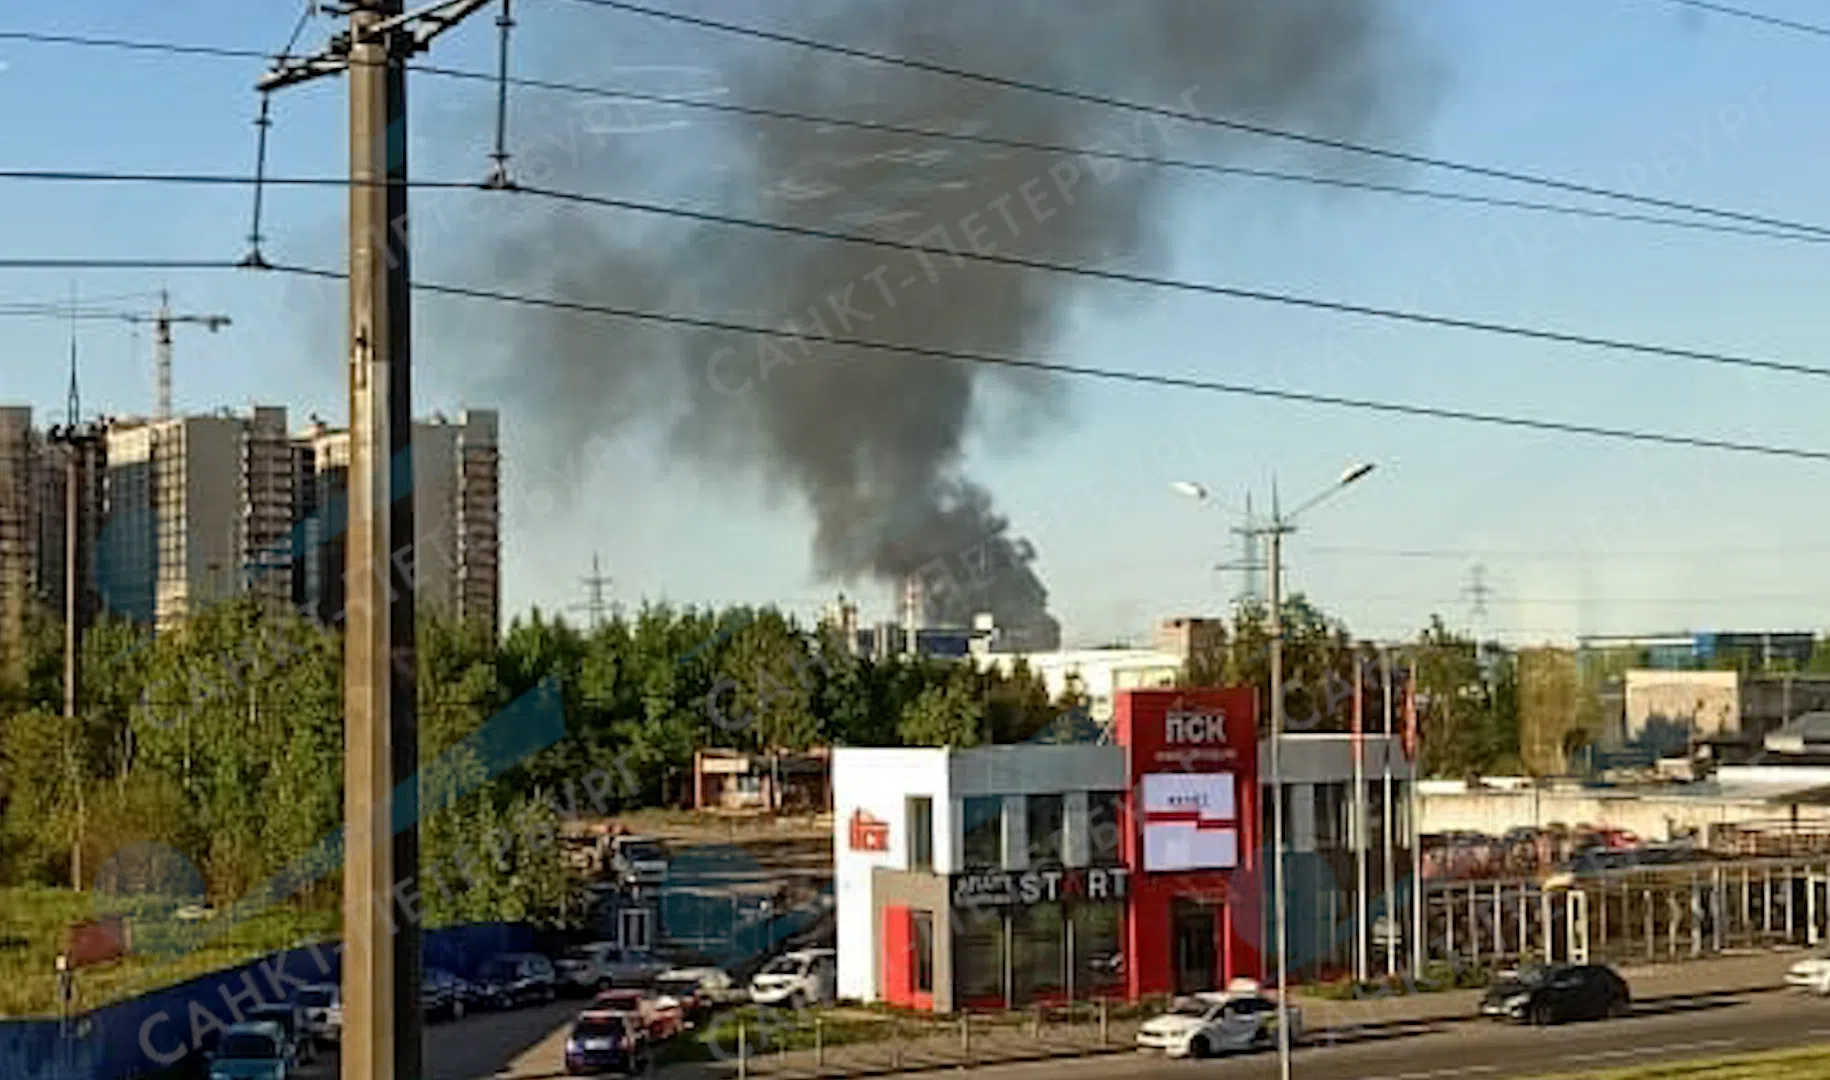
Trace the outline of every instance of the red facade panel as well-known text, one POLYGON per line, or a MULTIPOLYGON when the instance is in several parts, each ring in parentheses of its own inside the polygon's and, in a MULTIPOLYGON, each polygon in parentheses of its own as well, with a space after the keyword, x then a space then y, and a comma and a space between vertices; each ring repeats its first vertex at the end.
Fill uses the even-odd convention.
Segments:
POLYGON ((1122 853, 1131 878, 1125 933, 1127 991, 1132 996, 1219 987, 1237 977, 1262 979, 1260 841, 1255 693, 1249 688, 1127 691, 1119 694, 1116 713, 1116 740, 1126 747, 1130 783, 1124 806, 1122 853), (1178 980, 1212 980, 1213 987, 1179 986, 1178 980))

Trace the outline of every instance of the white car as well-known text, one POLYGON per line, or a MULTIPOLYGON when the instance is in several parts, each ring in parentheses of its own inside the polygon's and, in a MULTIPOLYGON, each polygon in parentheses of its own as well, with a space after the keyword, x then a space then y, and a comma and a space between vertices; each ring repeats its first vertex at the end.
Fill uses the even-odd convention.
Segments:
MULTIPOLYGON (((1270 1048, 1276 1044, 1277 1003, 1258 990, 1240 987, 1226 992, 1203 992, 1177 999, 1169 1011, 1142 1024, 1135 1042, 1140 1051, 1162 1051, 1166 1056, 1200 1058, 1231 1051, 1270 1048)), ((1302 1029, 1301 1010, 1291 1005, 1288 1011, 1292 1044, 1299 1040, 1302 1029)))
POLYGON ((836 952, 831 949, 806 949, 786 953, 769 962, 751 979, 750 998, 755 1004, 799 1006, 830 1001, 836 994, 836 952))
POLYGON ((335 1043, 340 1041, 342 1022, 342 1009, 339 985, 334 984, 319 984, 301 988, 296 1000, 303 1013, 302 1031, 307 1037, 320 1043, 335 1043))
POLYGON ((1785 983, 1789 987, 1809 990, 1819 995, 1830 996, 1830 952, 1796 961, 1788 970, 1785 977, 1785 983))

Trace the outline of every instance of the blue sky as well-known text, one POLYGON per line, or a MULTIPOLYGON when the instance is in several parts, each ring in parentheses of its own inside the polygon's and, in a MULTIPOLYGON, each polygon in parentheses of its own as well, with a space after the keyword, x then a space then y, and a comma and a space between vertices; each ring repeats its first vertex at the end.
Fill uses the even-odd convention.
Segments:
MULTIPOLYGON (((1288 544, 1290 582, 1369 635, 1410 633, 1434 609, 1463 624, 1472 618, 1462 587, 1478 561, 1493 592, 1482 626, 1512 641, 1689 628, 1818 628, 1830 623, 1830 509, 1816 493, 1830 467, 1094 383, 1071 386, 1065 422, 1019 437, 988 429, 973 438, 971 464, 1037 551, 1071 642, 1142 636, 1161 615, 1214 609, 1237 583, 1210 567, 1232 557, 1226 514, 1172 495, 1169 480, 1196 478, 1235 502, 1278 479, 1287 497, 1301 498, 1357 459, 1380 463, 1374 476, 1317 512, 1288 544)), ((1792 218, 1824 221, 1830 42, 1682 11, 1651 0, 1403 0, 1441 80, 1435 113, 1406 148, 1792 218)), ((1828 247, 1568 221, 1363 196, 1316 196, 1247 180, 1191 180, 1175 206, 1176 274, 1185 277, 1825 364, 1830 335, 1822 304, 1828 247)), ((1056 354, 1074 362, 1830 450, 1821 421, 1830 383, 1351 320, 1145 290, 1117 291, 1075 312, 1056 354)), ((505 413, 508 608, 576 603, 593 552, 601 552, 621 601, 769 602, 809 611, 835 590, 810 578, 804 513, 667 461, 640 431, 596 446, 582 493, 560 492, 516 464, 535 415, 505 413)), ((12 118, 0 165, 245 172, 253 160, 253 63, 0 43, 0 112, 12 118)), ((231 313, 233 329, 179 340, 176 387, 181 410, 271 402, 342 419, 340 288, 237 275, 110 273, 77 276, 79 297, 171 290, 183 308, 231 313)), ((246 194, 218 189, 5 185, 0 250, 7 255, 239 257, 248 227, 246 194)), ((518 71, 529 76, 690 91, 712 59, 705 36, 544 0, 519 5, 518 71)), ((299 10, 287 1, 87 2, 6 9, 0 27, 275 48, 299 10)), ((414 84, 415 173, 428 178, 471 178, 486 169, 488 88, 421 77, 414 84)), ((342 86, 327 82, 290 91, 278 103, 271 167, 275 173, 329 175, 344 167, 342 86)), ((86 404, 115 414, 148 410, 153 395, 150 340, 94 323, 80 336, 86 404)), ((63 326, 7 319, 0 358, 0 400, 61 410, 67 340, 63 326)), ((484 405, 444 305, 418 310, 417 411, 484 405)), ((339 264, 340 195, 286 189, 268 200, 269 254, 339 264)), ((455 281, 477 195, 416 195, 419 269, 455 281)), ((487 69, 494 30, 482 18, 438 43, 437 64, 487 69)), ((0 301, 66 298, 70 274, 0 273, 0 301)), ((1533 193, 1414 169, 1401 180, 1505 194, 1533 193)), ((1808 19, 1820 14, 1808 0, 1759 0, 1765 11, 1808 19)), ((865 604, 886 611, 889 598, 865 587, 865 604)))

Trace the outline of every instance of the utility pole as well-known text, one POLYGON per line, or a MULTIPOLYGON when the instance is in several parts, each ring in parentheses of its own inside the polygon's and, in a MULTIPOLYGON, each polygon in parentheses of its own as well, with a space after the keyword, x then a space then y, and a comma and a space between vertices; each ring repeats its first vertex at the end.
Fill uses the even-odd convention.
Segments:
MULTIPOLYGON (((48 441, 64 448, 65 484, 64 530, 64 568, 63 715, 66 721, 66 740, 78 740, 80 733, 81 644, 89 614, 85 504, 90 480, 92 454, 103 438, 99 427, 81 424, 74 335, 71 342, 70 375, 66 424, 49 429, 48 441)), ((82 850, 87 817, 81 770, 74 741, 66 743, 65 766, 76 804, 76 833, 71 846, 72 887, 81 891, 84 877, 82 850)))
POLYGON ((1283 676, 1283 641, 1281 557, 1283 536, 1294 529, 1281 518, 1274 495, 1271 521, 1265 528, 1269 553, 1269 580, 1270 693, 1272 710, 1270 730, 1270 761, 1273 838, 1273 897, 1277 980, 1277 1040, 1280 1080, 1291 1080, 1290 1035, 1288 1019, 1287 918, 1285 873, 1285 822, 1281 757, 1281 745, 1284 727, 1283 676))
POLYGON ((1409 663, 1405 708, 1406 748, 1410 771, 1409 790, 1411 859, 1412 863, 1412 978, 1421 980, 1426 956, 1425 940, 1427 895, 1423 872, 1422 833, 1422 805, 1419 783, 1421 776, 1421 728, 1418 713, 1418 663, 1414 654, 1409 663))
POLYGON ((484 6, 487 0, 448 0, 405 13, 402 0, 349 0, 347 29, 315 56, 282 60, 257 87, 265 92, 347 71, 350 109, 349 320, 350 453, 347 531, 345 661, 345 846, 342 1080, 419 1080, 421 1074, 420 929, 406 911, 394 918, 395 897, 418 875, 418 823, 393 802, 397 787, 418 780, 414 587, 410 577, 397 582, 394 552, 413 542, 410 293, 408 234, 407 62, 441 33, 484 6))

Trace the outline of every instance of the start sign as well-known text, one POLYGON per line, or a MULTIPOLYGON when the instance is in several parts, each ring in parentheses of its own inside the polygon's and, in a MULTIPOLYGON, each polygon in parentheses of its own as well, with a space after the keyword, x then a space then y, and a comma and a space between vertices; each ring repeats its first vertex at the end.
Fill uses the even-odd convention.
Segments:
POLYGON ((1123 900, 1127 893, 1127 869, 1123 867, 1054 868, 1047 870, 973 873, 954 875, 951 884, 953 904, 957 907, 984 907, 995 908, 1030 905, 1067 899, 1099 902, 1123 900))

